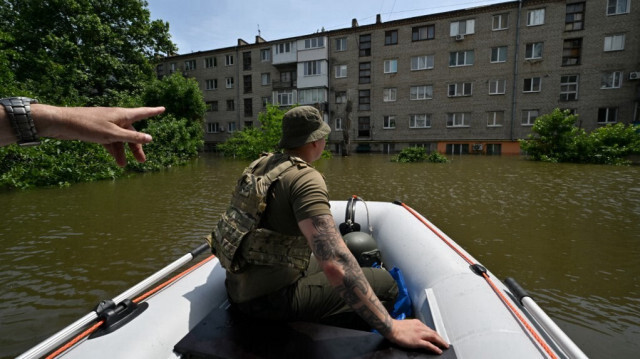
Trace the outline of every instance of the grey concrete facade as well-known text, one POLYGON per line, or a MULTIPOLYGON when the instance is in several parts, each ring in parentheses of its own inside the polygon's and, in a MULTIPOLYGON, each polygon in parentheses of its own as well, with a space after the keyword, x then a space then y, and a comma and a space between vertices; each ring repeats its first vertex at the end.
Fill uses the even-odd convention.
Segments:
POLYGON ((442 152, 518 153, 517 140, 526 137, 536 116, 548 113, 556 108, 569 109, 578 114, 578 125, 589 131, 608 123, 640 122, 640 2, 631 0, 590 0, 586 1, 524 0, 386 22, 358 26, 354 19, 353 27, 269 41, 257 37, 252 45, 242 40, 234 47, 168 57, 157 67, 159 77, 176 70, 196 79, 210 108, 206 115, 205 141, 210 148, 225 140, 231 131, 258 124, 257 117, 265 101, 276 103, 280 99, 298 104, 298 97, 319 107, 333 130, 329 140, 330 149, 337 152, 345 150, 344 139, 348 133, 350 151, 396 152, 409 145, 420 145, 442 152))

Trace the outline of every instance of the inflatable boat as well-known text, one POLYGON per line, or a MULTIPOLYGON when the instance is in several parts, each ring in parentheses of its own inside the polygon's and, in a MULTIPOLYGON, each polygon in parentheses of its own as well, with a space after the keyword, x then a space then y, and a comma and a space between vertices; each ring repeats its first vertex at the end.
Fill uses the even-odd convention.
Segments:
MULTIPOLYGON (((112 300, 104 300, 91 312, 25 353, 18 358, 62 357, 67 358, 350 358, 415 358, 436 356, 425 352, 406 350, 394 346, 377 333, 301 322, 291 323, 274 323, 251 321, 234 314, 227 300, 224 283, 225 272, 216 258, 208 253, 209 246, 205 243, 112 300), (169 274, 186 267, 185 271, 158 285, 169 274), (190 267, 186 264, 197 257, 199 261, 190 267)), ((331 207, 337 226, 346 226, 370 234, 375 238, 385 268, 398 268, 402 273, 413 315, 435 329, 452 346, 439 357, 446 358, 585 358, 587 357, 514 281, 501 282, 455 242, 425 218, 402 202, 365 202, 355 196, 347 201, 331 201, 331 207)))

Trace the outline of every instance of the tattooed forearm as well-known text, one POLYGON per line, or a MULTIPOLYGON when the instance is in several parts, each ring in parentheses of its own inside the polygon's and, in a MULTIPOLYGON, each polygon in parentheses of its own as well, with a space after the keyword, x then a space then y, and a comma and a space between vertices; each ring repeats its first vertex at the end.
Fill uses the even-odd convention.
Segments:
POLYGON ((336 288, 345 302, 369 324, 383 335, 387 335, 391 329, 392 323, 391 318, 384 307, 374 293, 357 262, 344 244, 342 238, 338 232, 332 216, 315 216, 311 218, 315 230, 310 241, 315 255, 320 261, 336 263, 340 267, 343 274, 340 283, 336 288))

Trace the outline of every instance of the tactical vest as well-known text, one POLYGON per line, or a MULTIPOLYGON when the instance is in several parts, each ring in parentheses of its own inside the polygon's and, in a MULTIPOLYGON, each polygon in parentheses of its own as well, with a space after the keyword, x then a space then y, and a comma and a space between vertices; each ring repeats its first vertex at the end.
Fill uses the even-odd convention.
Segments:
POLYGON ((268 154, 256 160, 247 167, 238 181, 232 196, 230 205, 217 224, 212 233, 211 244, 213 253, 217 256, 224 268, 233 273, 241 272, 249 264, 286 266, 302 270, 307 269, 311 252, 304 236, 289 236, 264 228, 259 228, 260 222, 267 205, 266 201, 269 190, 285 171, 294 166, 301 168, 308 167, 307 163, 300 158, 292 157, 268 171, 263 175, 254 175, 255 169, 258 164, 271 158, 274 154, 268 154))

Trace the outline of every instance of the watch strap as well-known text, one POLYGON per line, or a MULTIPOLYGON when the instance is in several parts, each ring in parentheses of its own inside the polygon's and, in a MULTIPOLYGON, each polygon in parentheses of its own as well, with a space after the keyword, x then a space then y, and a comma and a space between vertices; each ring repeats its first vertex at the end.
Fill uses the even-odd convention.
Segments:
POLYGON ((35 145, 40 143, 37 134, 36 128, 32 118, 30 104, 39 102, 37 100, 25 97, 0 98, 0 102, 4 107, 12 127, 13 128, 17 138, 17 143, 22 146, 35 145))

